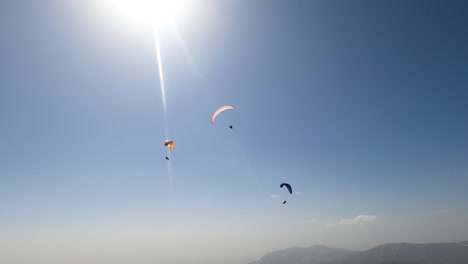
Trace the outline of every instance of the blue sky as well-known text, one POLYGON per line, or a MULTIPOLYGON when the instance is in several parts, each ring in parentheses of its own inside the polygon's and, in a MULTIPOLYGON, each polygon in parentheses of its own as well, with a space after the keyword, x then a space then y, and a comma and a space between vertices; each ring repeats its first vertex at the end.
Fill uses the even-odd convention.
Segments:
POLYGON ((151 27, 136 27, 119 18, 110 16, 94 1, 51 1, 1 1, 0 6, 0 85, 0 233, 13 252, 3 257, 10 263, 28 263, 28 257, 38 260, 49 252, 57 263, 70 262, 70 256, 88 258, 86 263, 113 263, 126 252, 138 252, 138 257, 128 257, 133 263, 158 260, 168 263, 246 263, 272 250, 298 245, 325 244, 350 248, 366 248, 387 242, 438 242, 468 240, 467 188, 468 184, 468 48, 468 7, 465 1, 217 1, 197 1, 197 8, 182 22, 159 33, 166 90, 167 121, 163 110, 153 34, 151 27), (237 110, 223 112, 212 126, 209 119, 212 112, 221 104, 234 104, 237 110), (170 162, 165 160, 166 151, 163 146, 166 127, 175 144, 170 162), (278 185, 288 181, 299 194, 289 195, 278 185), (57 246, 73 244, 63 256, 55 255, 57 246), (128 246, 128 233, 137 242, 128 246), (98 254, 93 247, 108 249, 98 254))

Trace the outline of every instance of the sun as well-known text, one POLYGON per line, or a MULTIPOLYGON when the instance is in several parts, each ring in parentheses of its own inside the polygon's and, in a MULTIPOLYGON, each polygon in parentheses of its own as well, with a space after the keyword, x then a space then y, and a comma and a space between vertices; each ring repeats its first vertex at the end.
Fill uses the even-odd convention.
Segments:
POLYGON ((149 25, 155 28, 160 28, 180 21, 180 19, 186 15, 189 4, 189 0, 106 0, 106 7, 110 9, 115 15, 128 20, 132 23, 147 26, 149 25))

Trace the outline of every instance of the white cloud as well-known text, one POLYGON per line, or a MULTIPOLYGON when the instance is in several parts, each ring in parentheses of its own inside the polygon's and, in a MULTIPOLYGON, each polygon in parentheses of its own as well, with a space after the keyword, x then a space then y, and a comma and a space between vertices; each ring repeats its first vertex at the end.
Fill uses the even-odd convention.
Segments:
POLYGON ((295 193, 296 195, 300 195, 302 193, 300 191, 296 191, 295 193))
POLYGON ((438 214, 444 214, 448 213, 448 210, 446 209, 442 209, 435 212, 438 214))
POLYGON ((377 216, 373 215, 358 215, 358 216, 348 219, 342 219, 339 221, 339 225, 349 225, 361 223, 368 223, 375 222, 378 218, 377 216))
POLYGON ((270 197, 270 198, 274 199, 278 197, 279 196, 275 194, 271 194, 270 197))

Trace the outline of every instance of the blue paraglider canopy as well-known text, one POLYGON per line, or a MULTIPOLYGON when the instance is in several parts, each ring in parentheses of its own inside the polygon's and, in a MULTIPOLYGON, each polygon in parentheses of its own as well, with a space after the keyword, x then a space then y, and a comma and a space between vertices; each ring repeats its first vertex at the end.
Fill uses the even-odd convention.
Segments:
POLYGON ((292 193, 292 186, 291 188, 290 184, 286 183, 282 183, 280 186, 282 189, 285 185, 291 195, 292 193))

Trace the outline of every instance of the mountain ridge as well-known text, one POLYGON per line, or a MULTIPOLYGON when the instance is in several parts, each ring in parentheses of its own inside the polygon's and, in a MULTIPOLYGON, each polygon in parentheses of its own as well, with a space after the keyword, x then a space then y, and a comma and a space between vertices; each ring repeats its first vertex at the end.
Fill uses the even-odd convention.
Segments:
POLYGON ((461 242, 445 243, 389 243, 380 245, 367 250, 360 251, 356 251, 339 248, 334 248, 323 245, 315 245, 307 247, 293 247, 271 252, 265 255, 258 260, 248 264, 391 264, 468 264, 468 241, 461 242))

